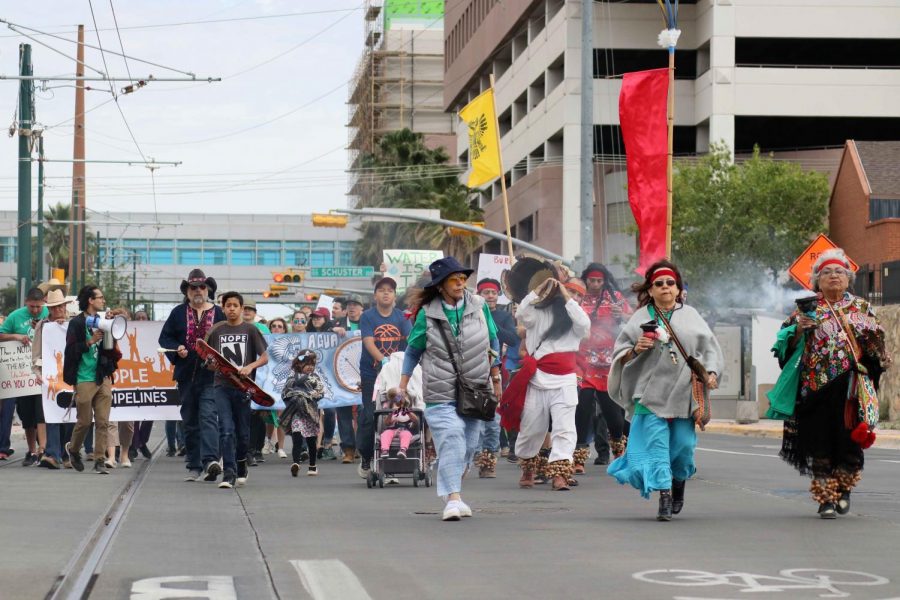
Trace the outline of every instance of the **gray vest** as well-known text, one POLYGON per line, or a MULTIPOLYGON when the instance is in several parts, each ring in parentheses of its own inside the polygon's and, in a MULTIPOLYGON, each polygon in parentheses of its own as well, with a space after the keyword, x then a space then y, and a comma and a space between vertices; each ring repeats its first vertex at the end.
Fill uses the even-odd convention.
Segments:
POLYGON ((483 312, 484 299, 465 290, 465 306, 460 323, 459 337, 454 338, 447 318, 443 310, 441 298, 435 298, 424 308, 426 317, 426 348, 421 360, 424 401, 428 403, 452 403, 456 401, 456 376, 448 354, 446 345, 434 319, 441 321, 454 351, 454 356, 464 378, 469 382, 487 384, 490 376, 489 335, 483 312))

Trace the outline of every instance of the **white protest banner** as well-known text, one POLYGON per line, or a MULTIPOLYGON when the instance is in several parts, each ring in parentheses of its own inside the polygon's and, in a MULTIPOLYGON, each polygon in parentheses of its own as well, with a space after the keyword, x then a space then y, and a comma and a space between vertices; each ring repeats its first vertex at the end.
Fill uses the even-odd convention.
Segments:
POLYGON ((333 310, 334 298, 326 294, 320 294, 319 299, 315 308, 325 307, 333 317, 333 310))
POLYGON ((251 403, 253 410, 280 410, 285 408, 281 395, 284 386, 291 373, 292 362, 301 350, 308 349, 314 351, 317 357, 316 373, 324 384, 324 395, 317 405, 322 409, 361 404, 360 383, 360 364, 362 341, 358 329, 342 337, 330 332, 278 334, 265 335, 268 345, 268 363, 256 370, 256 382, 276 400, 276 404, 268 409, 251 403))
MULTIPOLYGON (((481 253, 479 258, 476 281, 480 281, 485 278, 489 278, 501 281, 502 272, 511 268, 510 257, 507 255, 498 255, 481 253)), ((501 292, 498 300, 498 304, 505 305, 511 301, 501 292)))
MULTIPOLYGON (((118 363, 118 368, 114 375, 112 408, 109 421, 180 420, 180 405, 177 388, 172 378, 173 368, 163 353, 157 352, 159 335, 162 328, 162 322, 142 322, 134 321, 128 323, 126 334, 117 344, 123 356, 118 363)), ((76 421, 75 409, 67 411, 73 392, 72 387, 64 383, 62 374, 68 324, 46 323, 43 328, 42 343, 43 404, 45 418, 48 423, 70 423, 76 421)))
POLYGON ((383 251, 383 261, 385 265, 385 275, 394 279, 398 283, 397 293, 402 295, 408 287, 413 286, 423 271, 427 271, 429 265, 436 260, 443 258, 443 252, 439 250, 414 250, 391 249, 383 251))
POLYGON ((31 367, 32 349, 30 345, 24 345, 18 341, 0 342, 0 399, 13 398, 40 394, 41 390, 40 385, 34 375, 31 367))

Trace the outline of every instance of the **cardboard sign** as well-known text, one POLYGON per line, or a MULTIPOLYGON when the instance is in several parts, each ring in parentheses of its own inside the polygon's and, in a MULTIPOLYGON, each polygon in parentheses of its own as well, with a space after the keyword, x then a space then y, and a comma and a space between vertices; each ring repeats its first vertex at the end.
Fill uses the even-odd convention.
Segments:
POLYGON ((41 393, 41 387, 32 370, 32 345, 24 345, 18 341, 0 342, 0 399, 15 398, 32 395, 37 395, 41 393))
MULTIPOLYGON (((822 253, 828 250, 839 247, 823 234, 820 234, 800 255, 791 266, 788 273, 799 283, 808 290, 813 290, 810 281, 813 265, 822 253)), ((847 257, 852 271, 857 272, 860 267, 848 257, 847 257)))
MULTIPOLYGON (((479 255, 476 284, 484 278, 490 278, 501 282, 501 276, 503 271, 511 268, 510 256, 506 255, 482 254, 479 255)), ((498 301, 499 306, 509 304, 510 300, 501 292, 498 301)))
MULTIPOLYGON (((141 322, 133 321, 128 323, 125 336, 118 342, 122 357, 114 374, 112 391, 113 399, 109 418, 110 422, 156 420, 180 420, 180 404, 177 387, 172 378, 173 368, 164 353, 158 352, 158 340, 163 322, 141 322)), ((73 394, 73 388, 63 381, 63 366, 68 324, 46 323, 43 328, 42 341, 43 406, 46 423, 73 423, 77 420, 74 408, 67 410, 73 394)))
POLYGON ((407 288, 413 286, 417 280, 433 261, 443 258, 443 252, 439 250, 414 250, 392 249, 382 251, 385 267, 385 275, 393 278, 398 283, 397 295, 404 293, 407 288))

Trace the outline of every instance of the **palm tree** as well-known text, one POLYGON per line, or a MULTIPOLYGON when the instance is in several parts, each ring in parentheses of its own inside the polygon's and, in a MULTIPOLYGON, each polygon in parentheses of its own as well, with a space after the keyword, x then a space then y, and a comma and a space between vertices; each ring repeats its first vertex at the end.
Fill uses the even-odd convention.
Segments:
POLYGON ((45 224, 44 243, 46 252, 49 256, 49 264, 51 268, 69 269, 69 251, 70 223, 60 223, 56 221, 68 221, 72 219, 70 205, 61 203, 49 208, 44 214, 45 224))

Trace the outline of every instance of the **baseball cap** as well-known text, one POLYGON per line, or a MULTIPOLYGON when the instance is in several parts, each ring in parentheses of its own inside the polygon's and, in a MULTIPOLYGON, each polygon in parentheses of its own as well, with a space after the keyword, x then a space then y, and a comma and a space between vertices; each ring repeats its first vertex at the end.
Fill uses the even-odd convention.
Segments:
POLYGON ((374 290, 378 290, 382 285, 389 285, 395 292, 397 288, 397 283, 392 277, 386 276, 381 278, 376 282, 374 286, 374 290))

